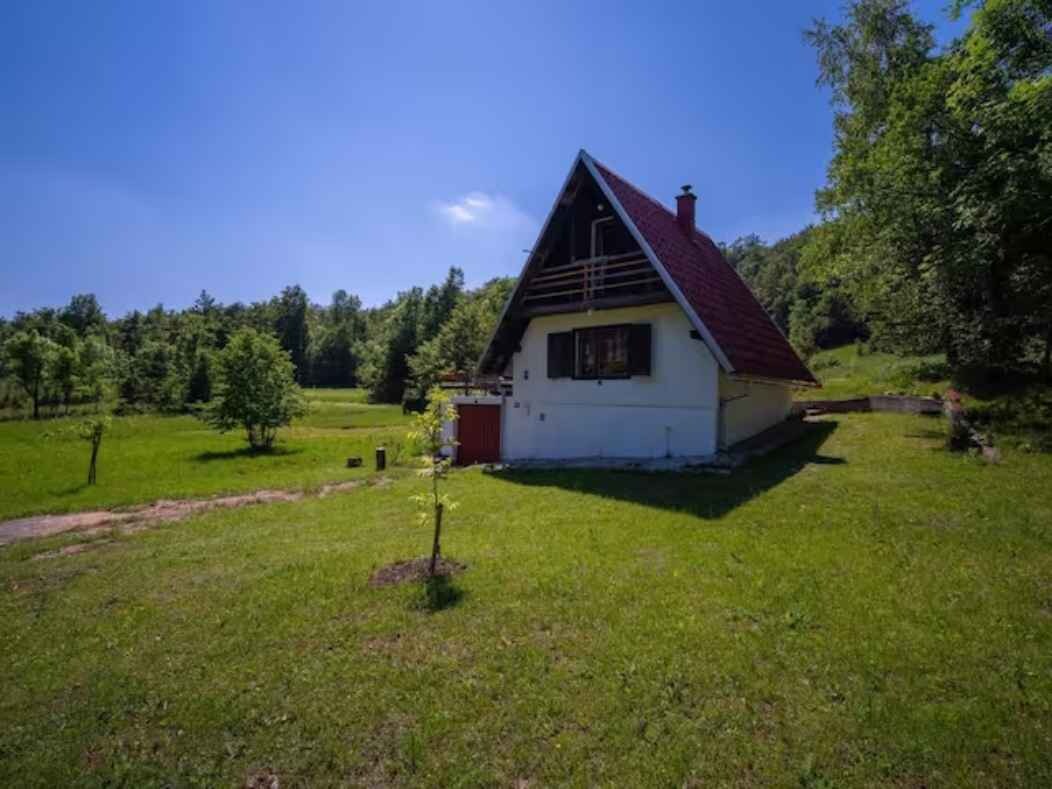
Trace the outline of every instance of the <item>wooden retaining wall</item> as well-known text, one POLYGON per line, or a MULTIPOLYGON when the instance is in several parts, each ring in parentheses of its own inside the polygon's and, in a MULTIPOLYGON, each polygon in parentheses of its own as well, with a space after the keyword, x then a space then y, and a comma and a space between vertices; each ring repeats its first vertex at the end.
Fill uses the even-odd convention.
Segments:
POLYGON ((943 413, 943 400, 936 398, 912 396, 881 395, 867 397, 837 400, 815 400, 794 402, 792 408, 793 414, 812 413, 885 412, 892 412, 939 415, 943 413))

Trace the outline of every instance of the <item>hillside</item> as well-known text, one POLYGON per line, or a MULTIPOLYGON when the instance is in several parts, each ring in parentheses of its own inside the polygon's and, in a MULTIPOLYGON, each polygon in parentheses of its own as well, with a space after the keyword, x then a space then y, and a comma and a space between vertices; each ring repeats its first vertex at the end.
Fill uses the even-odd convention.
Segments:
POLYGON ((943 355, 918 356, 899 356, 884 352, 864 351, 865 345, 859 342, 816 353, 809 362, 810 368, 819 379, 823 387, 819 391, 801 390, 797 392, 797 399, 839 399, 881 394, 940 395, 950 386, 949 372, 943 355))
POLYGON ((967 412, 975 424, 991 434, 996 441, 1028 451, 1052 452, 1052 386, 1035 375, 998 378, 981 384, 952 379, 943 355, 917 356, 898 356, 887 353, 866 351, 864 344, 854 344, 816 353, 809 366, 822 383, 822 389, 797 389, 797 400, 840 399, 881 394, 902 394, 940 397, 952 386, 962 393, 967 412))

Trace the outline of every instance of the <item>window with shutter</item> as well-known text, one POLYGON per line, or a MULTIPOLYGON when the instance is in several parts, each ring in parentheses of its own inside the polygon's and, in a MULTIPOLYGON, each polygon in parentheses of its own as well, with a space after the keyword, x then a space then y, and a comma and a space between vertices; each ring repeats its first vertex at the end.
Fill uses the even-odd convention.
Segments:
POLYGON ((573 375, 574 365, 574 345, 572 332, 548 333, 548 378, 555 378, 569 377, 573 375))
POLYGON ((635 324, 630 327, 629 331, 628 354, 630 374, 634 375, 647 376, 651 375, 651 324, 635 324))
POLYGON ((651 326, 647 324, 619 325, 591 327, 565 332, 548 334, 548 378, 572 377, 578 379, 606 379, 627 378, 633 375, 651 376, 651 326))

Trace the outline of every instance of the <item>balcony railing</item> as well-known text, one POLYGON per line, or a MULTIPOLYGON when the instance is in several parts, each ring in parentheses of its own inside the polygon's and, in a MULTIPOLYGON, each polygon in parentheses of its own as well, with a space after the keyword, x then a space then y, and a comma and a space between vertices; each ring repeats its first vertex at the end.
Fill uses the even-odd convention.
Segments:
POLYGON ((523 297, 523 304, 527 307, 552 305, 564 303, 587 303, 614 297, 651 296, 656 292, 664 291, 663 281, 640 250, 628 253, 586 259, 564 265, 542 269, 530 279, 523 297))

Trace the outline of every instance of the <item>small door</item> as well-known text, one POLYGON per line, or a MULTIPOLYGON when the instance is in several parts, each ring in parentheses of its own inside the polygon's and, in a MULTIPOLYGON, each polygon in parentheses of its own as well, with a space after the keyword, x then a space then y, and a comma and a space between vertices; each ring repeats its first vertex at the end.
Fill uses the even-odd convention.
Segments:
POLYGON ((479 463, 500 462, 500 428, 501 406, 497 405, 458 404, 457 439, 459 443, 456 449, 457 465, 469 465, 479 463))

